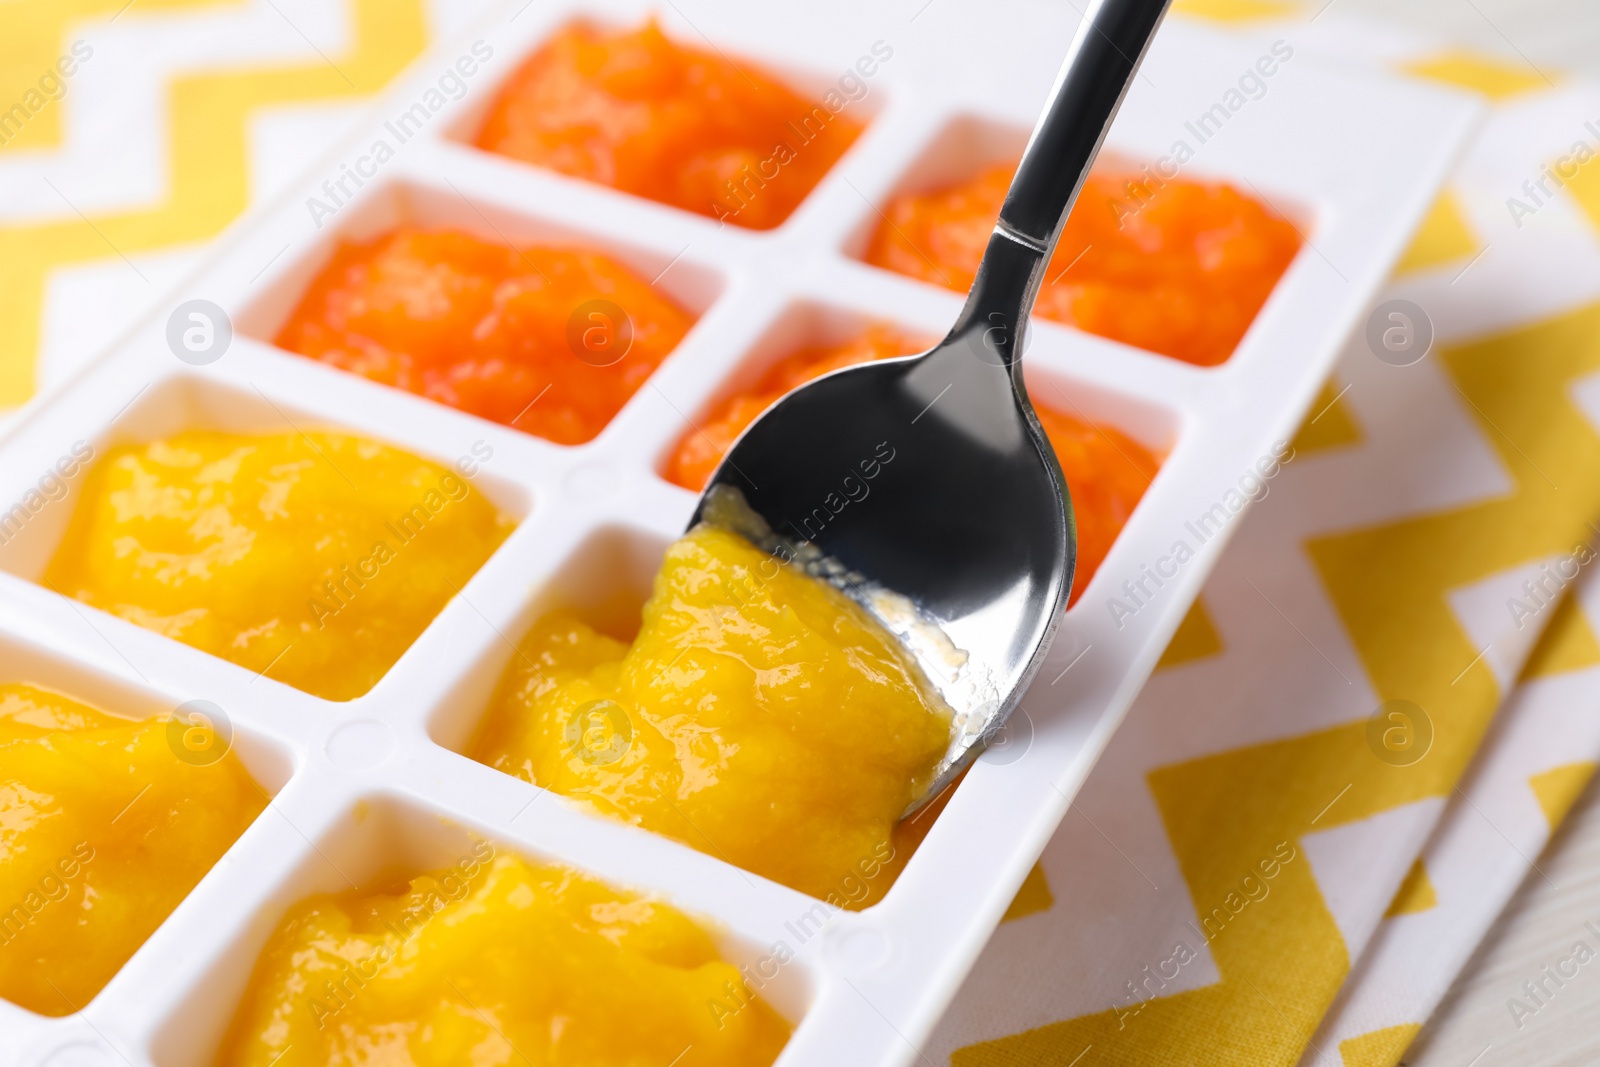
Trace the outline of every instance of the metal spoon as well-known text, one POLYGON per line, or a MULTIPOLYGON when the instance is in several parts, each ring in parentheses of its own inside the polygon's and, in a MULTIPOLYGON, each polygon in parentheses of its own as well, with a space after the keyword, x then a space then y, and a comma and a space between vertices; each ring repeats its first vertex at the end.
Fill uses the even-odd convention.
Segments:
POLYGON ((1170 0, 1097 0, 1091 3, 1024 153, 966 303, 948 337, 925 354, 846 367, 787 394, 745 430, 710 479, 690 523, 717 522, 848 592, 899 637, 956 714, 951 746, 907 814, 934 796, 966 767, 1016 707, 1045 656, 1071 588, 1076 554, 1076 528, 1062 472, 1027 397, 1020 366, 1028 318, 1064 222, 1170 0))

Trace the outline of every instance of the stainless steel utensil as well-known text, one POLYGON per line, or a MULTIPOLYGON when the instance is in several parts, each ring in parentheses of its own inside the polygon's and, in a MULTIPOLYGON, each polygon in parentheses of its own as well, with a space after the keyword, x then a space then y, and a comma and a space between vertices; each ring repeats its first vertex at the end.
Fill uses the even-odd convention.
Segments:
POLYGON ((1071 590, 1077 539, 1068 488, 1027 396, 1020 366, 1030 312, 1071 206, 1170 0, 1097 0, 1090 5, 1026 148, 963 310, 945 340, 924 354, 842 368, 786 395, 749 426, 711 476, 691 522, 719 522, 844 589, 898 635, 957 714, 950 750, 908 813, 927 801, 963 770, 1012 713, 1043 660, 1071 590))

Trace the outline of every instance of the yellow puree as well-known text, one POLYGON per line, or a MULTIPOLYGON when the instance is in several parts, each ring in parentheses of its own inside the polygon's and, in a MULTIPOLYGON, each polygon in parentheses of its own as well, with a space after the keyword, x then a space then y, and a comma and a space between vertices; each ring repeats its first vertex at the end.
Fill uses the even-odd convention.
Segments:
POLYGON ((948 745, 951 718, 894 639, 841 593, 720 529, 700 526, 670 547, 631 646, 567 616, 537 622, 514 657, 471 752, 472 757, 817 897, 862 904, 853 887, 893 863, 891 830, 948 745))
POLYGON ((177 758, 164 718, 130 723, 60 695, 19 684, 0 685, 0 909, 0 997, 40 1014, 62 1016, 87 1004, 263 809, 268 799, 231 753, 205 765, 177 758))
MULTIPOLYGON (((947 745, 950 719, 893 640, 848 599, 731 534, 702 526, 671 546, 631 647, 564 616, 536 624, 514 659, 474 749, 476 758, 811 894, 861 903, 851 886, 895 861, 890 832, 947 745)), ((698 927, 670 907, 620 894, 573 871, 484 855, 389 894, 304 901, 270 940, 223 1050, 223 1062, 290 1067, 298 1063, 664 1065, 770 1064, 789 1027, 757 999, 698 927)), ((509 523, 453 472, 372 442, 334 434, 245 436, 198 431, 115 451, 93 471, 71 528, 45 579, 57 590, 328 699, 349 699, 368 690, 507 534, 509 523)), ((232 757, 202 769, 176 760, 163 723, 125 724, 55 696, 13 688, 0 728, 0 901, 54 894, 0 951, 0 993, 28 1007, 58 1013, 87 1002, 265 803, 232 757)))
POLYGON ((332 1063, 404 1067, 525 1067, 763 1067, 775 1059, 791 1029, 768 1005, 749 996, 738 969, 720 959, 708 934, 673 907, 629 895, 563 867, 534 865, 480 842, 472 856, 445 870, 423 875, 390 893, 312 897, 295 906, 268 941, 218 1061, 239 1067, 323 1067, 332 1063))
POLYGON ((455 471, 372 441, 334 433, 248 435, 189 431, 163 440, 114 450, 92 471, 67 536, 44 576, 50 587, 145 627, 327 699, 348 700, 368 691, 503 540, 512 524, 455 471))

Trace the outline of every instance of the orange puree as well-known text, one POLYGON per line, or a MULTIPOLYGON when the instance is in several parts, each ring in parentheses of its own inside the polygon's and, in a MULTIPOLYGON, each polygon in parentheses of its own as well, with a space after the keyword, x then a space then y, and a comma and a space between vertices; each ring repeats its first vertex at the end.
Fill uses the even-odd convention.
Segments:
POLYGON ((670 42, 653 22, 628 32, 607 32, 580 23, 567 27, 540 49, 507 81, 477 138, 481 148, 752 229, 770 229, 785 220, 860 133, 862 125, 842 113, 849 101, 835 88, 817 102, 798 95, 750 63, 670 42))
POLYGON ((1077 530, 1077 560, 1069 606, 1077 600, 1105 558, 1159 468, 1160 460, 1136 441, 1112 427, 1089 423, 1041 405, 1035 405, 1035 411, 1060 463, 1069 488, 1077 530))
MULTIPOLYGON (((1227 360, 1300 247, 1300 237, 1291 223, 1228 185, 1175 180, 1150 193, 1157 180, 1096 173, 1088 178, 1051 261, 1034 310, 1038 315, 1193 364, 1214 365, 1227 360)), ((900 196, 891 202, 866 256, 873 264, 964 293, 970 288, 1015 168, 996 165, 967 181, 926 193, 900 196)))
POLYGON ((376 442, 325 431, 252 436, 197 430, 147 444, 115 448, 92 470, 71 525, 43 580, 58 592, 331 701, 353 699, 370 689, 503 540, 512 523, 454 471, 376 442))
MULTIPOLYGON (((1159 468, 1159 459, 1139 443, 1112 427, 1092 424, 1036 403, 1034 408, 1062 466, 1071 493, 1078 529, 1078 557, 1072 597, 1075 601, 1105 557, 1159 468)), ((666 463, 665 476, 677 485, 699 492, 740 432, 782 395, 819 376, 851 364, 912 353, 928 347, 886 326, 877 326, 841 345, 812 347, 793 353, 774 366, 756 385, 723 401, 697 429, 688 431, 666 463)))
POLYGON ((560 866, 532 864, 482 843, 455 867, 419 876, 389 892, 311 897, 292 907, 264 948, 217 1062, 224 1067, 323 1067, 327 1065, 609 1067, 766 1067, 787 1041, 791 1027, 764 1002, 751 996, 740 971, 720 957, 708 933, 670 905, 622 892, 560 866))
POLYGON ((167 720, 127 721, 49 691, 15 683, 0 685, 0 908, 0 996, 36 1013, 59 1017, 82 1008, 94 997, 264 808, 268 799, 231 752, 202 762, 172 737, 167 720))
POLYGON ((541 247, 516 248, 481 241, 464 233, 401 228, 366 243, 343 243, 309 288, 275 341, 279 346, 374 380, 563 444, 578 444, 596 436, 684 336, 694 319, 623 265, 597 252, 541 247))
POLYGON ((950 713, 929 691, 897 641, 840 592, 721 529, 700 525, 670 547, 631 645, 603 635, 573 618, 558 615, 540 620, 520 644, 469 753, 475 759, 817 897, 861 903, 857 885, 896 859, 890 832, 949 744, 950 713))

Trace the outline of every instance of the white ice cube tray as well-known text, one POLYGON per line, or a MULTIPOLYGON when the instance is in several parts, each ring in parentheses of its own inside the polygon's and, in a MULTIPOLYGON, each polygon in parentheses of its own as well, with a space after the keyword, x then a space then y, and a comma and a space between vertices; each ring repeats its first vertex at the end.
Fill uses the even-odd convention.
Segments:
POLYGON ((0 1064, 195 1066, 212 1058, 264 941, 289 905, 311 893, 366 885, 381 871, 442 867, 464 854, 470 834, 664 897, 719 929, 727 952, 762 979, 762 994, 797 1024, 783 1067, 907 1064, 947 1004, 1196 594, 1236 520, 1202 544, 1190 531, 1304 416, 1335 356, 1426 209, 1475 118, 1475 105, 1442 90, 1280 58, 1260 98, 1226 95, 1269 49, 1168 20, 1109 140, 1112 151, 1134 161, 1157 161, 1182 140, 1196 150, 1182 176, 1227 180, 1291 217, 1309 238, 1230 362, 1202 369, 1039 320, 1025 362, 1032 393, 1043 404, 1113 424, 1168 458, 1081 602, 1068 613, 1007 745, 978 761, 887 898, 864 913, 844 913, 665 838, 574 810, 558 797, 460 756, 517 641, 536 617, 559 605, 614 619, 638 609, 666 544, 683 530, 696 498, 657 473, 689 423, 799 344, 840 340, 878 320, 935 338, 954 320, 962 296, 871 267, 858 259, 892 194, 951 181, 1018 154, 1077 22, 1073 5, 937 0, 926 6, 831 0, 757 10, 738 0, 670 0, 657 12, 669 34, 776 72, 819 97, 879 41, 893 50, 849 109, 868 129, 785 225, 768 233, 744 230, 485 153, 468 144, 497 87, 542 40, 578 14, 622 26, 644 19, 646 3, 509 2, 463 40, 431 52, 375 106, 369 127, 322 161, 297 191, 239 223, 201 272, 87 370, 37 401, 0 437, 0 501, 20 501, 79 440, 98 451, 199 426, 249 432, 341 427, 446 463, 493 451, 472 480, 521 525, 367 696, 331 704, 57 595, 35 582, 64 530, 83 476, 0 547, 0 677, 51 686, 131 718, 165 712, 192 698, 214 701, 233 721, 236 750, 275 800, 95 999, 76 1015, 49 1020, 0 1002, 0 1064), (369 237, 399 222, 458 227, 497 241, 572 243, 610 251, 700 317, 680 346, 594 442, 565 448, 274 349, 269 340, 339 237, 369 237), (454 71, 467 92, 435 112, 319 229, 306 205, 392 132, 386 127, 454 71), (221 360, 200 368, 179 361, 165 342, 168 309, 196 297, 227 308, 237 334, 221 360), (1183 540, 1195 552, 1120 629, 1106 603, 1183 540), (1210 107, 1245 101, 1203 145, 1191 124, 1210 107), (480 40, 493 56, 456 67, 480 40), (774 952, 795 957, 768 980, 774 952))

